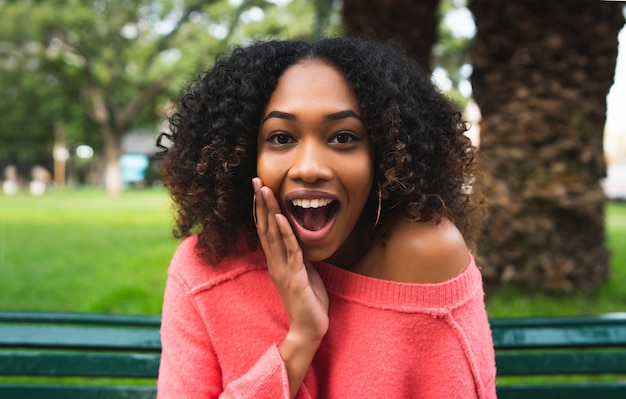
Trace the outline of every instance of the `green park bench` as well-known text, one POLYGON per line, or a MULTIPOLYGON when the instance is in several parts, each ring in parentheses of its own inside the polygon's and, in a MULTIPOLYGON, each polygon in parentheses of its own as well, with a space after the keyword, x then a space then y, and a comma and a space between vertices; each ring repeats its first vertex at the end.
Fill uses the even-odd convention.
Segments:
MULTIPOLYGON (((155 383, 158 371, 160 344, 158 328, 160 323, 159 316, 144 316, 56 313, 0 312, 0 398, 22 399, 55 398, 154 398, 156 394, 155 383)), ((626 398, 626 313, 600 316, 498 319, 491 320, 498 372, 498 399, 527 398, 537 399, 548 398, 595 398, 626 398)))
POLYGON ((552 399, 556 398, 579 399, 585 398, 600 399, 626 399, 626 313, 595 316, 501 319, 490 320, 496 353, 496 359, 498 378, 497 390, 499 399, 529 398, 536 399, 552 399))
POLYGON ((56 398, 60 399, 97 398, 156 398, 156 381, 160 356, 160 316, 143 316, 60 313, 0 312, 0 398, 23 399, 56 398))

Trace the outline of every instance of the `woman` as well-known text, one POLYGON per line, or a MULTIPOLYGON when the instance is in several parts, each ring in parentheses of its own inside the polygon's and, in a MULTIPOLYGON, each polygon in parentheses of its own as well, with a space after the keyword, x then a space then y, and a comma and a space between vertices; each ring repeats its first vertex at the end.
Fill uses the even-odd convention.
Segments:
POLYGON ((347 397, 494 398, 495 365, 491 338, 483 301, 482 281, 471 252, 481 212, 471 186, 475 172, 474 148, 463 134, 465 127, 454 108, 435 90, 428 75, 407 58, 382 44, 345 38, 313 42, 272 41, 236 50, 188 87, 171 122, 172 133, 162 136, 172 141, 168 149, 160 144, 164 158, 162 175, 177 207, 177 236, 186 238, 172 259, 164 301, 162 332, 163 349, 158 388, 160 398, 207 397, 254 397, 343 398, 347 397))

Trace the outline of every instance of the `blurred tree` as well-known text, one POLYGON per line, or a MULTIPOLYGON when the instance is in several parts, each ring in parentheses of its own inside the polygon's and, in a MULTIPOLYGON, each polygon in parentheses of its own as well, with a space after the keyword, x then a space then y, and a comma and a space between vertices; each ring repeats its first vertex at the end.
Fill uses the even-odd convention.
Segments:
POLYGON ((485 0, 471 0, 469 6, 475 17, 477 29, 472 57, 473 65, 472 83, 475 97, 482 113, 481 142, 486 175, 484 189, 490 202, 482 249, 485 255, 483 271, 488 281, 499 283, 516 282, 538 290, 562 292, 596 288, 607 279, 609 254, 605 248, 604 197, 599 181, 605 174, 603 151, 603 132, 606 110, 606 97, 612 83, 616 64, 618 33, 624 23, 621 4, 588 0, 504 2, 485 0))
POLYGON ((121 139, 130 129, 150 123, 154 125, 158 117, 154 111, 158 98, 176 74, 183 74, 186 68, 199 61, 199 56, 185 62, 176 62, 178 40, 193 33, 182 32, 183 22, 199 9, 200 4, 177 6, 172 2, 140 4, 122 1, 97 1, 93 2, 48 0, 39 2, 5 2, 0 4, 3 17, 1 32, 5 79, 18 74, 21 78, 14 81, 9 90, 4 90, 4 106, 10 105, 14 115, 14 125, 2 127, 4 135, 20 126, 27 126, 28 137, 54 138, 54 126, 64 126, 70 137, 87 139, 92 145, 101 144, 106 162, 105 187, 110 194, 117 194, 121 189, 121 175, 119 167, 121 139), (99 140, 90 139, 94 131, 99 132, 99 140))
POLYGON ((432 50, 432 59, 431 63, 435 76, 439 70, 445 72, 445 76, 450 82, 449 87, 441 87, 447 96, 463 110, 472 98, 471 87, 469 80, 472 71, 471 62, 471 48, 475 31, 475 26, 472 20, 471 12, 467 9, 465 0, 441 0, 439 6, 437 17, 439 21, 438 26, 438 39, 432 50))
POLYGON ((439 0, 425 0, 421 1, 409 0, 343 0, 342 16, 346 35, 377 38, 393 42, 405 50, 407 54, 418 61, 426 68, 430 70, 431 66, 431 54, 433 46, 437 41, 439 0))
MULTIPOLYGON (((267 36, 298 36, 308 38, 336 28, 328 24, 316 30, 316 8, 307 0, 280 1, 248 0, 179 0, 127 1, 99 0, 91 2, 73 0, 9 1, 0 1, 0 81, 3 85, 0 106, 9 116, 0 127, 0 137, 15 145, 10 156, 25 157, 38 141, 50 145, 54 138, 55 126, 62 126, 70 139, 82 140, 103 151, 106 162, 105 187, 110 194, 118 194, 122 189, 119 164, 122 137, 133 129, 144 127, 155 128, 166 112, 167 99, 195 74, 209 66, 216 56, 232 44, 267 36)), ((9 156, 8 150, 0 150, 0 156, 9 156)))
MULTIPOLYGON (((465 107, 471 96, 471 92, 462 92, 459 88, 462 83, 467 83, 470 70, 470 48, 473 31, 463 32, 451 25, 457 21, 450 17, 455 13, 464 12, 471 15, 466 9, 464 0, 429 0, 425 1, 407 0, 344 0, 341 12, 346 34, 354 36, 378 38, 393 43, 434 73, 435 77, 441 77, 449 82, 443 85, 439 82, 441 90, 461 107, 465 107)), ((315 0, 318 2, 332 4, 334 0, 315 0)))
POLYGON ((4 70, 0 75, 0 86, 3 90, 0 99, 0 107, 4 112, 3 123, 0 127, 2 142, 0 146, 0 158, 5 163, 35 163, 51 157, 51 148, 55 137, 53 132, 55 124, 62 121, 70 126, 68 130, 78 132, 97 129, 90 120, 82 115, 77 107, 67 106, 66 104, 75 102, 77 92, 75 88, 62 87, 55 75, 24 73, 22 69, 4 70))

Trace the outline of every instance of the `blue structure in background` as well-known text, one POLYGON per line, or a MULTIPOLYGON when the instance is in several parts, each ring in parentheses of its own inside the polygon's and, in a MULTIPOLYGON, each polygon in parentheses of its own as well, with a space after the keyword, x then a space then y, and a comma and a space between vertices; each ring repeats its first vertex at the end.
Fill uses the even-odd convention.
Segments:
POLYGON ((139 154, 125 154, 120 157, 120 164, 122 176, 122 180, 124 184, 130 184, 140 182, 145 180, 146 170, 149 164, 149 160, 147 155, 139 154))

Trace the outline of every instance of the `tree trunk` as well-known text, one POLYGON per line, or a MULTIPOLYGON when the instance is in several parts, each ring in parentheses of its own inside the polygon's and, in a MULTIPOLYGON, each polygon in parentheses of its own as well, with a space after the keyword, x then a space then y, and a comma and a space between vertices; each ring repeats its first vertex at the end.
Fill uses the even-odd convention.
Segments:
POLYGON ((54 133, 55 137, 53 149, 53 180, 55 185, 55 189, 62 190, 65 188, 66 176, 66 163, 69 156, 66 145, 65 136, 65 125, 61 123, 58 123, 54 125, 55 131, 54 133))
POLYGON ((393 42, 406 51, 407 55, 417 60, 430 70, 431 53, 432 49, 437 40, 438 24, 439 20, 438 15, 439 0, 344 0, 342 11, 343 24, 347 35, 382 39, 393 42))
POLYGON ((483 270, 486 281, 493 283, 514 282, 536 290, 556 292, 570 292, 578 289, 594 290, 608 278, 610 254, 605 247, 604 196, 598 180, 605 175, 603 148, 603 132, 606 110, 606 96, 613 82, 617 53, 617 35, 624 22, 620 4, 587 0, 560 1, 550 0, 516 2, 473 0, 468 5, 475 17, 477 29, 472 57, 473 69, 472 83, 476 100, 482 112, 481 145, 485 174, 484 191, 490 201, 488 219, 484 227, 485 236, 480 246, 483 257, 483 270))
POLYGON ((123 185, 121 168, 120 164, 121 150, 121 135, 114 134, 108 126, 102 126, 101 128, 103 132, 105 146, 104 151, 105 170, 104 171, 104 183, 106 192, 110 196, 117 196, 121 194, 123 185))
POLYGON ((104 145, 104 183, 107 194, 111 196, 117 196, 121 194, 122 190, 122 180, 120 163, 121 151, 121 137, 126 131, 126 127, 115 123, 116 119, 110 108, 106 103, 104 99, 103 91, 93 84, 85 89, 87 98, 89 99, 90 113, 92 118, 100 128, 102 134, 104 145))

